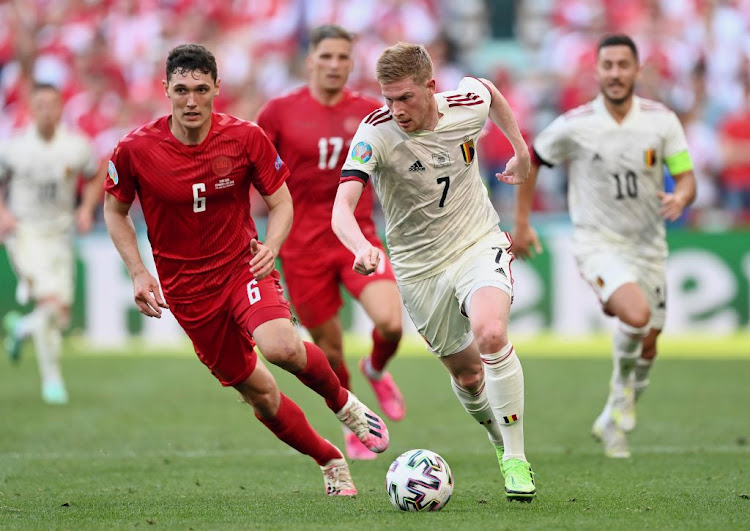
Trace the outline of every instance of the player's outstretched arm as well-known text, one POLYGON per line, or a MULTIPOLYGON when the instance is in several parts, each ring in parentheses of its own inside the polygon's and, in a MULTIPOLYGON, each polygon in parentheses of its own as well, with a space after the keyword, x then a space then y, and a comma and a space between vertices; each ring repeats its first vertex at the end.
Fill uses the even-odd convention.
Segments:
POLYGON ((354 213, 364 187, 363 183, 356 180, 340 182, 332 211, 332 229, 339 239, 355 256, 352 270, 364 275, 370 274, 376 270, 380 260, 380 250, 372 245, 365 237, 355 218, 354 213))
POLYGON ((539 169, 539 164, 532 162, 527 180, 519 186, 516 199, 514 228, 512 238, 513 243, 512 248, 514 255, 522 258, 531 257, 543 251, 536 232, 530 224, 530 214, 533 201, 535 186, 539 169))
POLYGON ((79 233, 84 234, 88 233, 92 228, 95 217, 95 212, 102 199, 102 193, 107 173, 106 167, 101 166, 91 178, 86 182, 83 191, 81 205, 76 209, 76 224, 79 233))
POLYGON ((495 175, 497 179, 508 184, 517 185, 526 181, 530 167, 530 157, 527 145, 520 132, 517 122, 507 101, 493 83, 485 79, 480 79, 490 91, 492 99, 489 111, 489 117, 502 131, 511 144, 514 150, 514 155, 508 162, 504 171, 495 175))
POLYGON ((265 241, 261 243, 254 239, 251 243, 251 250, 253 257, 250 262, 251 271, 256 279, 260 280, 271 274, 275 266, 275 259, 282 245, 289 233, 294 215, 291 195, 285 182, 273 194, 262 197, 268 208, 267 228, 265 241))
POLYGON ((133 282, 134 292, 134 298, 140 312, 147 316, 160 318, 162 313, 161 308, 168 308, 161 294, 158 282, 147 270, 139 253, 135 228, 129 214, 130 203, 123 203, 107 192, 104 203, 104 218, 111 238, 124 262, 133 282))
POLYGON ((694 172, 690 170, 673 176, 675 183, 675 187, 673 193, 659 192, 658 196, 662 204, 660 214, 666 219, 670 221, 675 221, 681 216, 685 208, 690 205, 694 201, 696 193, 696 186, 694 172))

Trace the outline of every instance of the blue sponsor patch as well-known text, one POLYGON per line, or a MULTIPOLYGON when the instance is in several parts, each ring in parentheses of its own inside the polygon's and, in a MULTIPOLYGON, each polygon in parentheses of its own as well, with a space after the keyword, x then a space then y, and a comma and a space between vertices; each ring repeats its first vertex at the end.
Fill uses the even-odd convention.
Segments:
POLYGON ((117 185, 119 181, 119 177, 115 166, 113 162, 110 160, 108 164, 108 177, 112 180, 115 185, 117 185))
POLYGON ((372 148, 367 142, 361 141, 355 145, 352 149, 351 154, 351 159, 358 162, 362 164, 367 163, 371 159, 373 152, 372 148))
POLYGON ((283 163, 282 159, 281 158, 278 154, 274 164, 276 171, 279 171, 283 163))

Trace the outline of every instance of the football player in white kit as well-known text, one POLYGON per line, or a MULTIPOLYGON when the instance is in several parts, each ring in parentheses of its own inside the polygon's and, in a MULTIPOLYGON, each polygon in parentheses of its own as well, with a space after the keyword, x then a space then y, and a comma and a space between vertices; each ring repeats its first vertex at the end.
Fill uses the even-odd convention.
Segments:
POLYGON ((7 313, 3 320, 6 335, 4 345, 11 360, 18 360, 22 340, 31 335, 35 347, 42 383, 42 397, 47 403, 62 404, 69 401, 60 366, 62 331, 67 327, 73 298, 74 280, 73 233, 76 226, 80 232, 87 232, 93 224, 95 209, 101 199, 104 173, 97 175, 99 165, 90 143, 85 137, 68 129, 60 123, 63 107, 61 93, 54 85, 38 84, 32 89, 31 108, 33 122, 28 128, 0 144, 0 182, 3 188, 0 192, 0 238, 4 238, 12 265, 18 277, 17 300, 22 304, 32 301, 34 310, 23 316, 16 312, 7 313), (78 175, 88 179, 80 208, 75 208, 76 184, 78 175))
POLYGON ((355 255, 354 270, 365 275, 377 269, 381 252, 366 239, 352 215, 365 185, 372 181, 385 213, 386 236, 397 281, 408 313, 425 341, 451 374, 452 389, 468 413, 486 429, 500 464, 508 500, 531 501, 536 495, 533 473, 525 455, 523 430, 524 380, 521 364, 506 333, 513 293, 509 237, 498 228, 499 218, 489 199, 478 170, 476 142, 488 116, 502 129, 516 151, 499 180, 514 185, 526 180, 531 157, 508 104, 496 87, 488 80, 466 77, 456 90, 437 93, 431 59, 423 46, 401 43, 386 49, 377 61, 376 72, 386 104, 363 119, 351 144, 351 151, 344 165, 332 215, 332 227, 345 246, 355 255))
POLYGON ((634 86, 640 70, 636 45, 627 35, 610 35, 599 42, 596 70, 600 91, 596 99, 559 117, 538 135, 533 144, 532 166, 529 178, 519 189, 515 218, 514 253, 523 258, 541 250, 537 235, 528 222, 539 167, 569 162, 569 209, 573 224, 573 251, 581 274, 597 294, 605 312, 618 320, 613 339, 614 366, 608 399, 602 412, 593 425, 592 434, 604 444, 605 454, 611 457, 630 457, 625 434, 635 427, 635 401, 649 384, 649 374, 656 352, 656 341, 665 321, 665 262, 667 254, 664 219, 676 220, 695 198, 695 179, 683 129, 676 115, 661 104, 634 96, 634 86), (676 181, 673 193, 664 193, 664 165, 676 181))

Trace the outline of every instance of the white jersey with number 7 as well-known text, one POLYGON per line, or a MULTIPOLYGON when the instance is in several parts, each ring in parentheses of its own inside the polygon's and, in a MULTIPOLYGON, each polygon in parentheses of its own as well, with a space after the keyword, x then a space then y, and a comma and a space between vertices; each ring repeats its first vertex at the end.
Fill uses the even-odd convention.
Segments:
POLYGON ((399 280, 415 280, 431 276, 448 267, 452 260, 498 225, 499 217, 488 197, 487 191, 479 173, 476 146, 481 131, 488 116, 491 94, 482 82, 475 78, 466 77, 461 81, 457 90, 434 94, 440 116, 434 131, 403 132, 386 107, 377 110, 363 119, 351 143, 351 150, 342 168, 342 181, 358 179, 366 183, 370 178, 384 210, 386 225, 386 237, 395 273, 399 280))

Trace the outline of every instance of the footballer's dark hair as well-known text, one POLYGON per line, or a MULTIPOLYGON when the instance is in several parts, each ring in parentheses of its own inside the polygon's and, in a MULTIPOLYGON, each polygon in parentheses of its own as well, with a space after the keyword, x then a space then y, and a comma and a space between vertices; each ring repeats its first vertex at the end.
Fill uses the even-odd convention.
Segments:
POLYGON ((172 49, 169 53, 166 63, 166 73, 167 83, 169 83, 171 75, 175 73, 182 75, 193 72, 197 72, 205 74, 210 74, 215 83, 218 77, 218 72, 216 60, 213 54, 205 47, 199 44, 182 44, 172 49))
POLYGON ((623 45, 630 48, 637 63, 639 58, 637 47, 632 38, 624 34, 610 34, 604 36, 599 42, 597 49, 597 55, 601 50, 601 49, 606 47, 623 45))
POLYGON ((337 25, 322 25, 313 29, 310 34, 310 49, 314 51, 322 41, 326 39, 344 39, 351 43, 354 39, 352 34, 342 27, 337 25))

